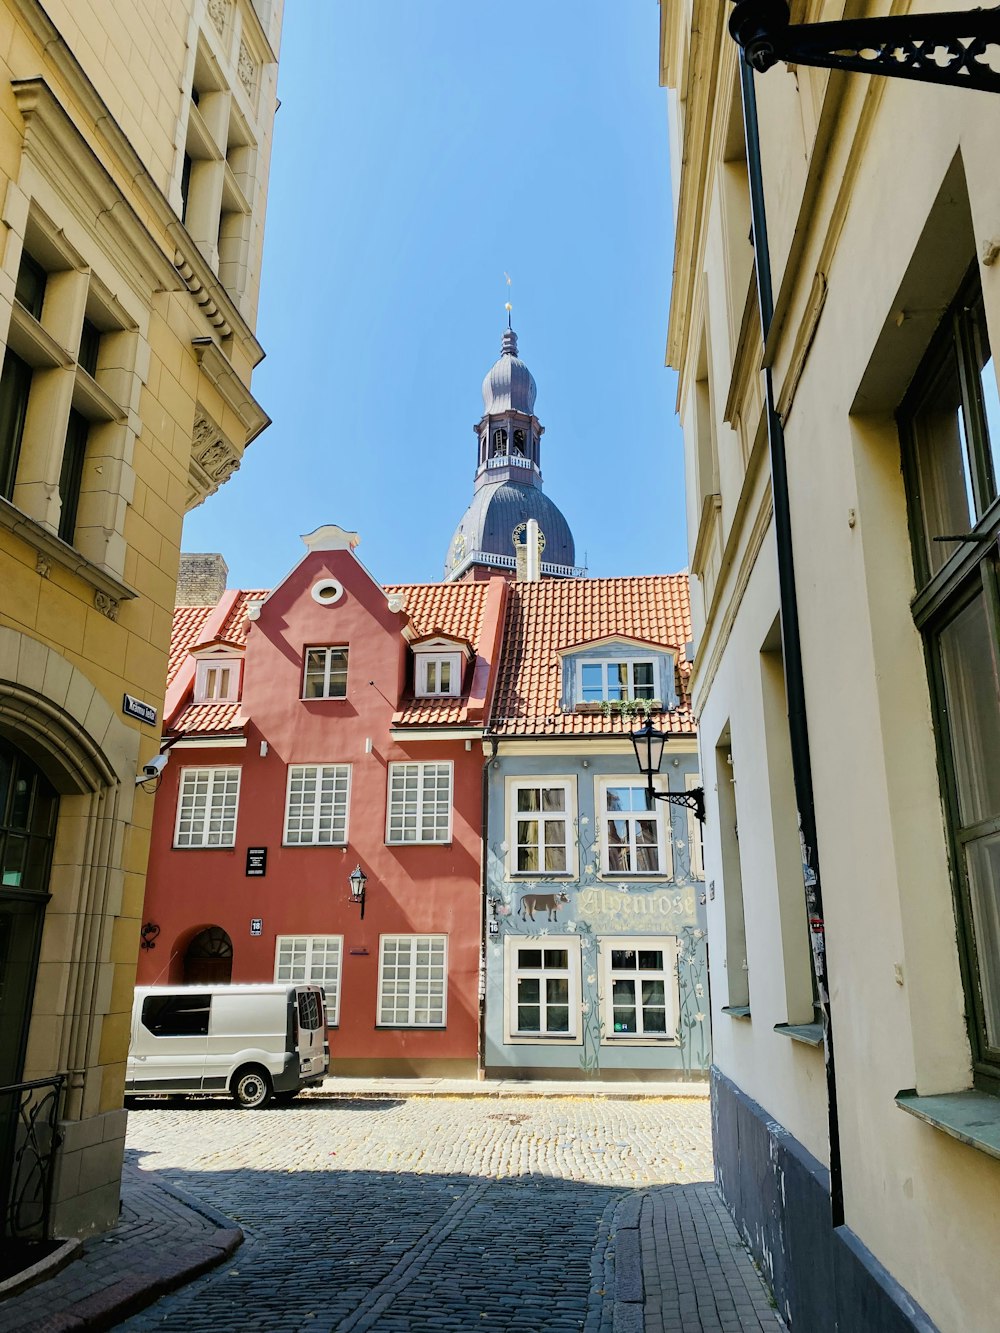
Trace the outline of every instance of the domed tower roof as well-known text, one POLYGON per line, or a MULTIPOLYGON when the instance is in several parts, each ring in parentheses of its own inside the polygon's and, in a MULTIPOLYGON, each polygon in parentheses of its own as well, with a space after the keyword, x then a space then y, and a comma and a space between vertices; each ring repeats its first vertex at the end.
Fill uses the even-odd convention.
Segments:
POLYGON ((482 386, 484 411, 487 415, 512 411, 522 412, 529 416, 533 415, 536 395, 536 383, 526 364, 518 358, 517 334, 508 327, 503 336, 501 357, 496 361, 484 379, 482 386))
POLYGON ((573 577, 583 572, 575 566, 575 544, 568 523, 556 505, 543 492, 540 462, 543 427, 534 413, 536 385, 529 369, 519 358, 516 334, 511 327, 508 307, 508 326, 503 335, 501 355, 486 375, 482 387, 484 414, 475 427, 478 459, 472 501, 454 533, 445 562, 445 579, 479 578, 497 570, 514 577, 524 577, 526 525, 531 518, 538 522, 542 569, 544 576, 573 577))

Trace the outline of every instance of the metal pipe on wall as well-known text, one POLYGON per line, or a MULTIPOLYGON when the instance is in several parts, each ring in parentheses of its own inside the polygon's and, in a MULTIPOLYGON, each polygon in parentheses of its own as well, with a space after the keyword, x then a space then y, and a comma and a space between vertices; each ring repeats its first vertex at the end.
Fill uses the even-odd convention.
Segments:
MULTIPOLYGON (((837 1227, 844 1223, 843 1189, 833 1031, 826 959, 824 920, 798 609, 794 572, 790 506, 783 425, 776 410, 770 366, 764 368, 767 423, 778 573, 780 620, 791 755, 802 852, 803 878, 814 976, 823 1029, 827 1092, 832 1226, 837 1227)), ((754 73, 742 48, 739 59, 754 248, 762 342, 766 346, 774 309, 754 73)))

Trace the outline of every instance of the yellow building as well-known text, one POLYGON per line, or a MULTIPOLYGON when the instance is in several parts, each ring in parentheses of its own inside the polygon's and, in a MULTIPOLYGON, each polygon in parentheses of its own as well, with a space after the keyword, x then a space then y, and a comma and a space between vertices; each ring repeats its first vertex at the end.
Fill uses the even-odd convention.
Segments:
POLYGON ((44 0, 0 0, 0 806, 0 1236, 36 1232, 42 1223, 34 1145, 51 1144, 46 1115, 56 1101, 59 1129, 49 1230, 58 1235, 84 1234, 116 1221, 125 1126, 122 1094, 154 784, 136 785, 144 763, 156 755, 183 517, 238 469, 244 448, 269 422, 248 387, 262 350, 254 335, 283 0, 44 0), (54 1083, 18 1092, 11 1087, 57 1076, 54 1083))
MULTIPOLYGON (((1000 1327, 995 1267, 1000 1241, 1000 625, 996 551, 1000 524, 1000 400, 992 348, 1000 345, 1000 95, 783 61, 751 79, 757 97, 744 114, 738 51, 726 28, 734 7, 716 0, 661 0, 661 76, 669 91, 677 247, 666 359, 679 373, 678 409, 683 424, 696 660, 691 684, 706 791, 705 855, 712 971, 714 1116, 719 1184, 795 1333, 899 1333, 902 1329, 987 1333, 1000 1327), (792 590, 797 603, 815 838, 802 821, 823 898, 807 912, 798 818, 803 808, 790 655, 792 590), (762 340, 757 279, 769 243, 774 315, 762 340), (746 149, 758 139, 768 228, 752 224, 753 154, 746 149), (775 445, 783 442, 791 543, 779 534, 784 505, 775 445), (822 974, 828 981, 833 1067, 824 1044, 822 974), (773 381, 774 413, 768 412, 765 366, 773 381)), ((962 3, 794 0, 793 24, 895 14, 905 21, 962 3)), ((980 58, 959 42, 929 60, 938 70, 980 58)), ((891 38, 891 63, 912 66, 919 48, 891 38)))

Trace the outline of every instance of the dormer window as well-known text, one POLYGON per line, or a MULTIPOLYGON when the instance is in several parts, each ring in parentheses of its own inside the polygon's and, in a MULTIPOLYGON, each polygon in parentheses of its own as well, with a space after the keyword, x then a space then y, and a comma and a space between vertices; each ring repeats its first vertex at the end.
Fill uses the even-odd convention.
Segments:
POLYGON ((578 698, 584 702, 620 701, 636 699, 652 699, 657 697, 656 680, 656 663, 654 659, 628 659, 624 660, 582 661, 578 663, 578 698))
POLYGON ((202 659, 197 663, 193 701, 197 704, 238 701, 240 695, 240 679, 241 661, 237 658, 202 659))
POLYGON ((418 654, 416 661, 416 693, 418 697, 457 696, 460 692, 462 668, 461 663, 461 653, 451 653, 442 655, 418 654))

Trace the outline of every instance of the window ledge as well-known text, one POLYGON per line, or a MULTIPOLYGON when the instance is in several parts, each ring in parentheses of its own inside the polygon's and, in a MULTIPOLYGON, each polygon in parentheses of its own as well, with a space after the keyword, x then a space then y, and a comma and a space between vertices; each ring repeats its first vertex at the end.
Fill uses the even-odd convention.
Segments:
POLYGON ((721 1012, 733 1019, 751 1021, 751 1008, 748 1006, 723 1006, 721 1012))
POLYGON ((433 1025, 427 1024, 375 1024, 375 1030, 423 1031, 446 1031, 446 1024, 437 1024, 433 1025))
POLYGON ((895 1101, 900 1108, 960 1141, 1000 1160, 1000 1098, 977 1090, 922 1096, 912 1089, 898 1092, 895 1101))
POLYGON ((0 527, 17 535, 38 552, 38 572, 43 574, 43 567, 53 562, 76 574, 95 589, 95 606, 112 620, 116 620, 119 602, 135 599, 138 595, 132 588, 88 559, 41 524, 24 513, 11 503, 0 496, 0 527))
POLYGON ((777 1034, 788 1037, 795 1041, 814 1047, 823 1047, 823 1033, 822 1024, 818 1023, 806 1024, 792 1024, 782 1023, 774 1025, 774 1030, 777 1034))

